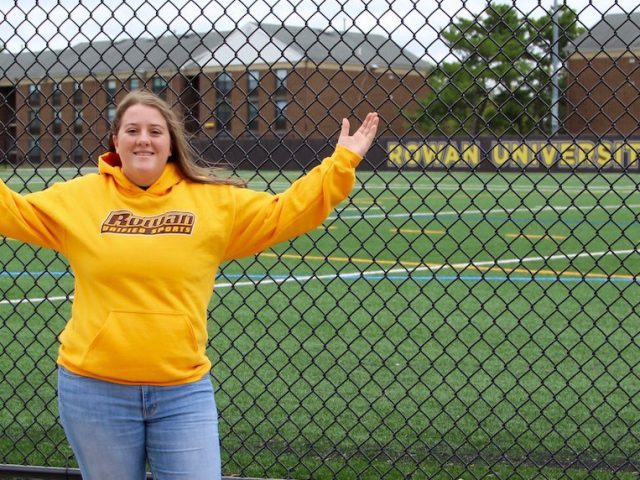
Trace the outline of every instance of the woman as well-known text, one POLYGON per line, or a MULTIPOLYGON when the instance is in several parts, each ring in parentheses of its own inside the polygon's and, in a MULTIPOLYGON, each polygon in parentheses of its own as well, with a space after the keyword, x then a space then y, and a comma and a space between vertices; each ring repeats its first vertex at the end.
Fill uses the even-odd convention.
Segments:
POLYGON ((60 337, 58 397, 61 421, 85 479, 140 479, 145 477, 145 460, 149 463, 155 479, 219 479, 221 475, 217 414, 209 372, 212 364, 204 353, 207 342, 206 318, 216 270, 222 261, 251 255, 317 227, 353 187, 355 168, 370 147, 379 123, 376 113, 370 113, 354 135, 349 135, 349 123, 345 118, 334 154, 279 196, 239 188, 241 182, 216 178, 207 169, 197 166, 180 122, 165 102, 147 91, 130 92, 117 107, 108 152, 99 158, 99 172, 57 184, 44 191, 21 196, 0 183, 1 234, 61 252, 67 257, 76 277, 71 317, 60 337))

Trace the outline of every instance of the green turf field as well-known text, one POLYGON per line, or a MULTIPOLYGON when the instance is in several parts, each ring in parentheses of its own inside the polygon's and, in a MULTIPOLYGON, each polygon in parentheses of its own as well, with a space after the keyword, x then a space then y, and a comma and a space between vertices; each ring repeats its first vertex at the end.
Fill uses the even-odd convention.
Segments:
MULTIPOLYGON (((316 231, 255 257, 222 266, 210 312, 211 355, 221 421, 224 473, 277 478, 401 479, 442 478, 635 478, 640 459, 640 297, 638 252, 640 197, 637 176, 542 174, 360 172, 354 194, 316 231)), ((56 419, 54 362, 57 348, 55 340, 69 314, 72 280, 62 259, 11 240, 0 246, 2 300, 0 334, 0 463, 64 466, 70 452, 56 419)), ((297 173, 244 174, 252 188, 282 191, 297 173)), ((24 171, 7 179, 13 190, 40 190, 50 181, 51 173, 24 171)))

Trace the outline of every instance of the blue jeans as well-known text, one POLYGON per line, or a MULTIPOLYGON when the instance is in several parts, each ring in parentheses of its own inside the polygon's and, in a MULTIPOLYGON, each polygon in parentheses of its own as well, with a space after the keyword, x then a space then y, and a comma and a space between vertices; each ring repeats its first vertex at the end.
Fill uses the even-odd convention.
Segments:
POLYGON ((84 480, 144 480, 147 460, 155 480, 179 479, 200 480, 221 480, 221 468, 217 413, 211 380, 208 375, 194 383, 169 387, 121 385, 80 376, 58 367, 58 397, 60 418, 79 465, 84 480))

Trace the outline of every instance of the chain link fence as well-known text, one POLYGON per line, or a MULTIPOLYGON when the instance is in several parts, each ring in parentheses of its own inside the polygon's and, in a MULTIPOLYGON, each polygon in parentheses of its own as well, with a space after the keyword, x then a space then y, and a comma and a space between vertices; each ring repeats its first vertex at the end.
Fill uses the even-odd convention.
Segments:
MULTIPOLYGON (((640 11, 632 2, 613 1, 471 2, 252 2, 60 1, 6 1, 0 8, 0 174, 10 188, 25 193, 95 170, 97 158, 108 146, 108 127, 120 97, 139 87, 159 93, 182 113, 191 141, 205 164, 225 164, 253 188, 278 192, 333 150, 342 116, 358 123, 370 109, 380 112, 382 124, 375 146, 360 167, 355 192, 317 231, 254 257, 222 265, 209 313, 209 353, 219 409, 224 474, 235 477, 340 479, 505 478, 636 478, 640 467, 639 229, 640 11)), ((79 478, 58 419, 55 399, 57 338, 70 314, 74 278, 64 257, 4 238, 0 247, 0 426, 0 477, 79 478)))

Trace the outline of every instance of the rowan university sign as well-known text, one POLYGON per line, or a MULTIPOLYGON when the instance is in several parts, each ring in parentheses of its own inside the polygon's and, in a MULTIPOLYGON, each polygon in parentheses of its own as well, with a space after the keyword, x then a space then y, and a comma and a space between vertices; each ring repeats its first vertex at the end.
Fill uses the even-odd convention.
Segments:
POLYGON ((474 169, 489 170, 493 169, 534 170, 583 170, 640 171, 640 139, 606 139, 592 140, 570 139, 532 139, 520 140, 489 138, 480 138, 473 141, 456 139, 446 140, 424 140, 390 141, 386 143, 387 167, 409 169, 474 169))

